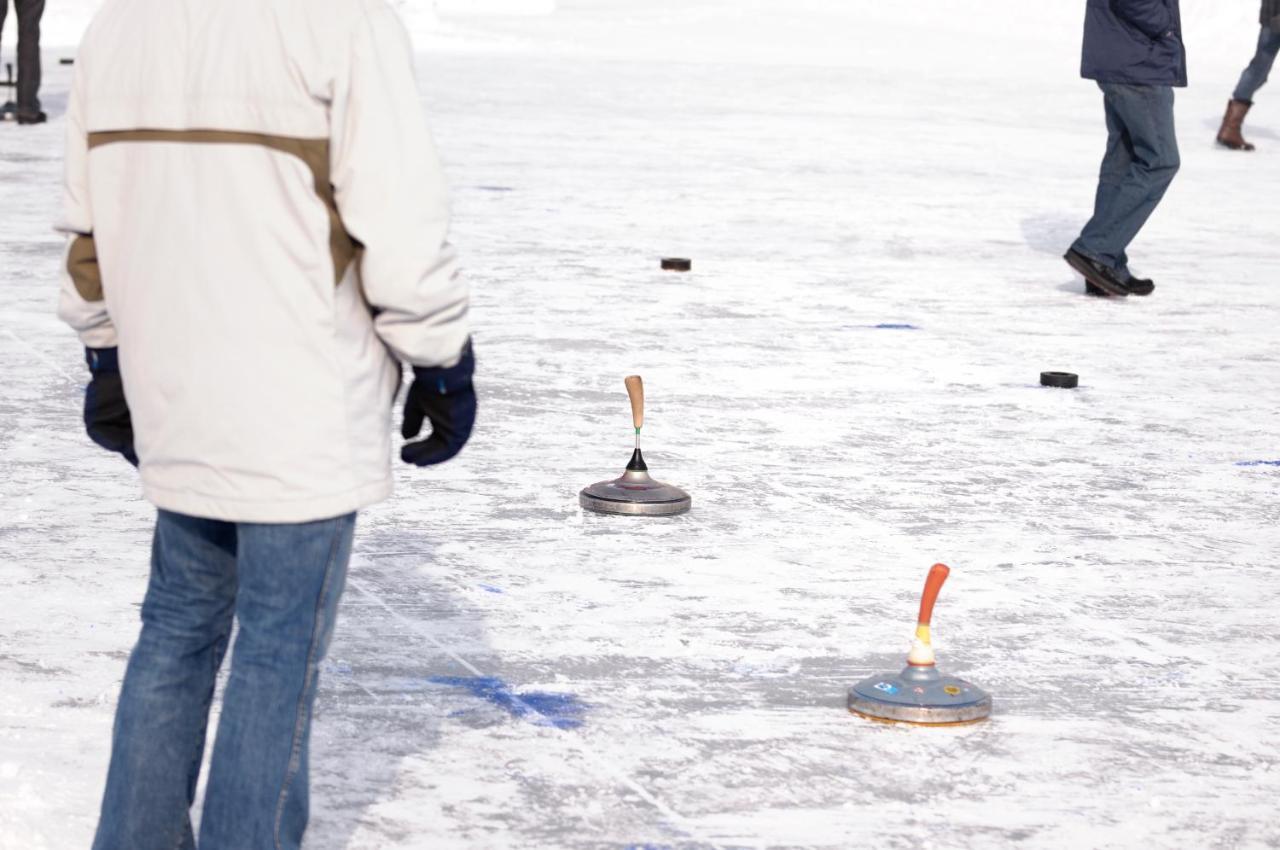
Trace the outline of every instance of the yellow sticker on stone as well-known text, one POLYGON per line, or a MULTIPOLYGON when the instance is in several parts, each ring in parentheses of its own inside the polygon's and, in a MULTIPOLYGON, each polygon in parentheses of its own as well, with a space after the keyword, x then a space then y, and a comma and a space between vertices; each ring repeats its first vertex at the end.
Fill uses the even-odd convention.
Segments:
POLYGON ((961 688, 957 686, 953 685, 948 685, 943 688, 944 692, 948 694, 953 696, 961 694, 961 688))

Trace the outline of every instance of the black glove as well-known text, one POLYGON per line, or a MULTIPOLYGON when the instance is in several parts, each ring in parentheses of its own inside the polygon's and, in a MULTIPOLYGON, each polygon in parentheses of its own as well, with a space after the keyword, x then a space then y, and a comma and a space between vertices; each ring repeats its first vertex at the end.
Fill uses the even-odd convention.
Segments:
POLYGON ((84 410, 84 420, 87 433, 96 444, 110 451, 119 453, 136 467, 139 462, 134 450, 134 438, 130 413, 126 401, 118 365, 118 348, 86 349, 86 358, 92 377, 86 391, 84 410))
POLYGON ((402 461, 419 466, 427 466, 442 463, 456 456, 469 440, 476 417, 477 405, 472 379, 475 363, 472 344, 469 339, 463 349, 460 361, 453 367, 414 367, 415 378, 405 400, 402 436, 407 440, 418 435, 425 420, 430 420, 433 429, 427 439, 405 444, 401 451, 402 461))

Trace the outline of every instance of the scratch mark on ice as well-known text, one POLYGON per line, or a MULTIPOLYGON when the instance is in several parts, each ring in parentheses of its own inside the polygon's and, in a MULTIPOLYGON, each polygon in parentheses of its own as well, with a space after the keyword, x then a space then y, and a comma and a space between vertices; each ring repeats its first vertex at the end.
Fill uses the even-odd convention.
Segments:
POLYGON ((58 363, 52 359, 34 345, 18 335, 11 328, 4 328, 6 334, 20 345, 28 350, 37 358, 68 381, 74 383, 84 383, 70 374, 58 363))

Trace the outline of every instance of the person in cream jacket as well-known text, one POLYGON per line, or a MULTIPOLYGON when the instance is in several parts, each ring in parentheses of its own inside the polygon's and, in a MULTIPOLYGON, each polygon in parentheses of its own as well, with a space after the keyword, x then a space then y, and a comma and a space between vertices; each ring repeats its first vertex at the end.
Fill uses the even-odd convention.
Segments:
POLYGON ((80 336, 91 372, 84 418, 91 439, 137 465, 145 496, 159 508, 141 634, 129 661, 119 701, 96 850, 196 847, 190 818, 214 685, 235 619, 240 623, 211 764, 199 838, 202 850, 299 847, 308 817, 307 768, 311 708, 349 557, 356 512, 391 493, 391 411, 404 369, 415 374, 404 404, 402 460, 424 466, 452 458, 468 440, 476 413, 467 287, 449 243, 446 189, 416 85, 408 36, 385 0, 106 0, 83 39, 68 107, 64 229, 69 241, 58 313, 80 336))

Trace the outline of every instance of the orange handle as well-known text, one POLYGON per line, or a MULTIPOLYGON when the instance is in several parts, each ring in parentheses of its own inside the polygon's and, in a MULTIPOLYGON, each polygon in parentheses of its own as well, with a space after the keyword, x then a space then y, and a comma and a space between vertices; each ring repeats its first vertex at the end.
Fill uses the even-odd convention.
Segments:
POLYGON ((920 607, 918 624, 930 625, 933 609, 940 591, 950 572, 949 566, 936 562, 930 569, 925 585, 920 607))

